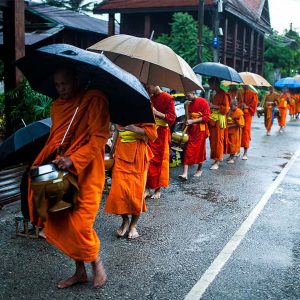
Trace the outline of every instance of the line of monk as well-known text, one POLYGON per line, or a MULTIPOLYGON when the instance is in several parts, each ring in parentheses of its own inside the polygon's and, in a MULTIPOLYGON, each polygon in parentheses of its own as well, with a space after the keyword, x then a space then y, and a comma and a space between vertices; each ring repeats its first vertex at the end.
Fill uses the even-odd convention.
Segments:
MULTIPOLYGON (((71 68, 64 67, 55 72, 54 81, 59 97, 53 103, 51 113, 52 125, 48 141, 33 163, 32 170, 44 164, 54 163, 59 170, 69 172, 71 178, 76 178, 74 182, 76 199, 72 210, 68 209, 54 212, 40 205, 42 199, 46 203, 50 204, 50 197, 43 188, 29 179, 29 193, 28 198, 31 223, 44 228, 46 239, 69 257, 75 261, 75 271, 74 275, 58 283, 58 288, 66 288, 78 283, 84 283, 88 280, 85 263, 91 261, 93 273, 93 288, 101 287, 106 281, 106 274, 99 256, 100 240, 93 227, 100 204, 105 178, 104 153, 109 134, 109 114, 107 97, 99 90, 85 90, 80 87, 78 74, 71 68), (75 112, 77 121, 70 126, 70 133, 65 134, 75 112)), ((117 135, 114 146, 114 165, 112 171, 111 187, 104 208, 105 213, 121 216, 122 222, 116 232, 117 237, 127 237, 130 241, 140 236, 137 226, 141 213, 147 211, 146 198, 160 199, 161 189, 169 186, 169 151, 171 139, 170 128, 176 120, 174 101, 172 96, 161 90, 159 86, 147 85, 147 89, 150 96, 155 123, 130 124, 124 127, 115 124, 117 135)), ((247 154, 251 139, 251 125, 258 101, 258 96, 245 85, 241 91, 232 89, 232 95, 220 88, 221 83, 218 78, 212 77, 208 81, 211 90, 216 91, 210 102, 196 95, 195 91, 186 92, 186 117, 185 124, 189 138, 185 146, 183 156, 183 173, 177 177, 182 181, 188 180, 188 170, 191 165, 198 165, 194 177, 201 177, 203 164, 206 159, 206 140, 209 136, 210 146, 210 157, 213 161, 210 170, 218 170, 224 154, 228 154, 227 163, 233 164, 240 148, 244 148, 243 160, 248 159, 247 154)), ((265 126, 269 135, 274 117, 274 107, 278 105, 279 113, 278 121, 282 131, 285 126, 288 104, 292 115, 297 115, 297 95, 291 95, 286 91, 280 95, 276 93, 270 87, 270 93, 266 96, 265 107, 265 126), (289 100, 294 99, 295 103, 289 100)))
POLYGON ((300 94, 296 92, 296 90, 291 89, 290 92, 287 88, 283 88, 281 93, 276 92, 272 86, 271 86, 268 93, 263 101, 264 107, 264 117, 266 133, 269 137, 271 130, 274 123, 274 119, 277 118, 279 127, 279 133, 282 133, 286 127, 287 117, 288 113, 290 116, 290 120, 292 121, 299 118, 300 110, 300 94))

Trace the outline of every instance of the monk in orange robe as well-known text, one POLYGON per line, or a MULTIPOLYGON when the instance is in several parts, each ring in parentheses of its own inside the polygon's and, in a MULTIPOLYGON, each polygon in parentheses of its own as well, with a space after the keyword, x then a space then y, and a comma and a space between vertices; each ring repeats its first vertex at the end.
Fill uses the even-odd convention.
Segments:
POLYGON ((171 137, 170 132, 170 128, 176 120, 175 106, 173 97, 167 93, 161 90, 159 86, 147 85, 148 92, 151 97, 151 101, 157 129, 158 138, 153 141, 149 141, 148 145, 149 145, 154 155, 153 159, 150 162, 147 179, 145 194, 145 198, 151 195, 151 189, 154 189, 154 194, 150 197, 153 199, 159 199, 161 195, 161 187, 168 187, 169 183, 169 159, 170 153, 169 153, 171 137))
POLYGON ((208 123, 210 120, 210 108, 208 103, 205 98, 197 97, 194 90, 189 92, 185 94, 189 103, 187 106, 188 118, 186 121, 186 126, 188 126, 187 133, 189 138, 185 146, 183 160, 184 167, 183 174, 178 176, 179 179, 184 181, 188 179, 188 171, 189 165, 198 164, 198 168, 194 176, 199 178, 202 174, 202 165, 206 158, 206 139, 209 134, 208 127, 208 123))
POLYGON ((290 94, 287 89, 283 89, 283 91, 281 95, 279 96, 278 103, 279 114, 278 119, 278 123, 280 127, 279 132, 282 133, 286 125, 286 120, 288 107, 288 103, 290 99, 290 94))
POLYGON ((247 153, 250 145, 251 137, 251 130, 252 118, 255 114, 258 103, 258 97, 256 93, 254 91, 250 90, 248 85, 244 85, 243 87, 243 91, 239 94, 238 100, 238 104, 239 108, 241 108, 244 114, 245 124, 243 128, 242 133, 241 147, 245 148, 244 149, 244 152, 242 157, 243 161, 248 159, 247 153))
POLYGON ((224 145, 226 122, 226 116, 230 108, 230 98, 229 94, 220 88, 220 80, 215 77, 211 77, 208 82, 211 89, 216 91, 216 94, 214 95, 210 104, 211 112, 210 120, 209 124, 210 140, 210 144, 211 152, 210 157, 215 161, 210 168, 212 170, 217 170, 219 167, 219 161, 223 159, 224 151, 224 145))
POLYGON ((300 111, 300 93, 298 93, 295 95, 296 99, 296 119, 300 118, 299 117, 300 111))
POLYGON ((115 152, 114 157, 115 161, 112 173, 112 184, 105 206, 105 213, 120 215, 122 218, 122 223, 119 229, 117 229, 117 237, 123 237, 129 229, 128 239, 134 239, 140 236, 137 230, 137 223, 141 213, 147 211, 144 195, 147 177, 147 173, 150 161, 154 156, 148 144, 149 140, 154 141, 157 137, 156 124, 135 124, 121 128, 117 126, 119 129, 119 135, 115 147, 115 152), (131 221, 128 219, 131 214, 131 221))
POLYGON ((291 90, 290 97, 288 105, 289 112, 290 118, 290 120, 294 120, 296 119, 297 107, 297 97, 296 93, 291 90))
POLYGON ((264 121, 265 127, 267 131, 266 133, 269 137, 273 123, 275 114, 275 111, 277 104, 279 96, 279 95, 276 91, 275 93, 273 86, 269 87, 269 92, 266 96, 265 98, 264 115, 264 121))
POLYGON ((227 123, 227 132, 228 136, 227 141, 227 148, 226 146, 227 151, 230 156, 227 160, 228 164, 232 164, 236 161, 234 161, 235 154, 239 153, 240 151, 241 144, 242 128, 244 127, 245 123, 244 118, 244 114, 242 110, 238 108, 238 104, 237 100, 233 100, 230 105, 230 110, 228 114, 227 123))
MULTIPOLYGON (((91 262, 94 274, 93 283, 94 288, 102 286, 106 280, 106 274, 98 255, 100 246, 100 241, 93 227, 99 207, 101 195, 104 184, 104 149, 109 133, 109 115, 107 98, 103 93, 97 90, 79 90, 79 82, 74 70, 67 68, 63 68, 54 73, 54 82, 60 98, 54 101, 51 112, 52 124, 49 137, 45 146, 35 160, 32 166, 38 166, 50 163, 55 163, 58 169, 68 171, 76 176, 79 192, 75 210, 69 209, 54 213, 48 212, 44 226, 47 240, 76 262, 75 275, 58 283, 58 288, 65 288, 77 283, 87 282, 87 275, 84 262, 91 262), (69 132, 61 148, 60 156, 53 157, 61 142, 73 115, 79 105, 79 109, 69 132)), ((39 221, 31 187, 31 182, 29 182, 29 205, 31 222, 37 225, 39 221)))
POLYGON ((237 99, 238 94, 238 90, 236 85, 233 84, 229 86, 228 92, 230 96, 231 101, 235 100, 236 99, 237 99))

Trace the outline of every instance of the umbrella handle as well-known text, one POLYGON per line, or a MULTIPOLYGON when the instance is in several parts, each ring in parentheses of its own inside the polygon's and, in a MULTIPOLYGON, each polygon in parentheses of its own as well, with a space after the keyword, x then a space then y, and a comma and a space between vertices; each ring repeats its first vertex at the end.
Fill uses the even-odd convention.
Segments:
POLYGON ((61 155, 62 151, 62 146, 69 131, 71 126, 78 111, 79 107, 80 106, 77 106, 75 111, 73 115, 66 131, 63 137, 59 147, 58 146, 57 153, 59 155, 61 155))

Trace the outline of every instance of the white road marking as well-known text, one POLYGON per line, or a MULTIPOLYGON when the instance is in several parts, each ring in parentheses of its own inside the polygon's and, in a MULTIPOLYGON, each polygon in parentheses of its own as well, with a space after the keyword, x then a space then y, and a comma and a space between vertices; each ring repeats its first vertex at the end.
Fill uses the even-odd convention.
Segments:
POLYGON ((212 263, 199 280, 193 287, 187 295, 186 294, 185 300, 196 300, 200 299, 206 290, 220 272, 223 267, 229 259, 235 250, 239 245, 263 209, 274 192, 280 184, 300 154, 300 150, 298 150, 291 158, 290 160, 282 170, 278 176, 265 193, 246 219, 239 228, 212 263))

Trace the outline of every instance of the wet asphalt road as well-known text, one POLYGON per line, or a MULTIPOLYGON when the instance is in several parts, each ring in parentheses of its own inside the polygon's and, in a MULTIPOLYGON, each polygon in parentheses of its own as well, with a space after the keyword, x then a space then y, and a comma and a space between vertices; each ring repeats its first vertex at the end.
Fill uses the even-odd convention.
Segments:
MULTIPOLYGON (((71 261, 42 239, 14 238, 14 216, 19 213, 19 204, 15 203, 4 207, 0 214, 0 254, 1 260, 0 283, 0 299, 184 299, 229 241, 277 177, 300 147, 300 121, 289 122, 284 134, 279 134, 276 123, 270 137, 266 137, 262 119, 255 118, 253 124, 253 139, 249 153, 249 161, 243 161, 239 159, 235 165, 229 165, 224 161, 218 171, 209 171, 210 161, 205 162, 202 178, 190 178, 187 182, 181 183, 176 179, 182 168, 172 168, 170 186, 159 201, 148 200, 148 212, 142 215, 139 224, 140 238, 134 241, 115 238, 115 231, 120 221, 117 217, 104 214, 102 205, 95 227, 101 238, 101 256, 104 262, 108 276, 108 283, 100 290, 93 290, 91 284, 75 286, 65 290, 57 290, 56 285, 57 281, 72 274, 74 267, 71 261)), ((300 299, 300 205, 299 201, 300 179, 299 167, 300 161, 299 156, 290 168, 277 189, 272 193, 268 202, 233 254, 202 295, 202 299, 300 299)), ((191 176, 196 168, 191 168, 191 176)), ((106 201, 104 195, 102 204, 106 201)), ((88 267, 89 275, 92 270, 88 267)))

